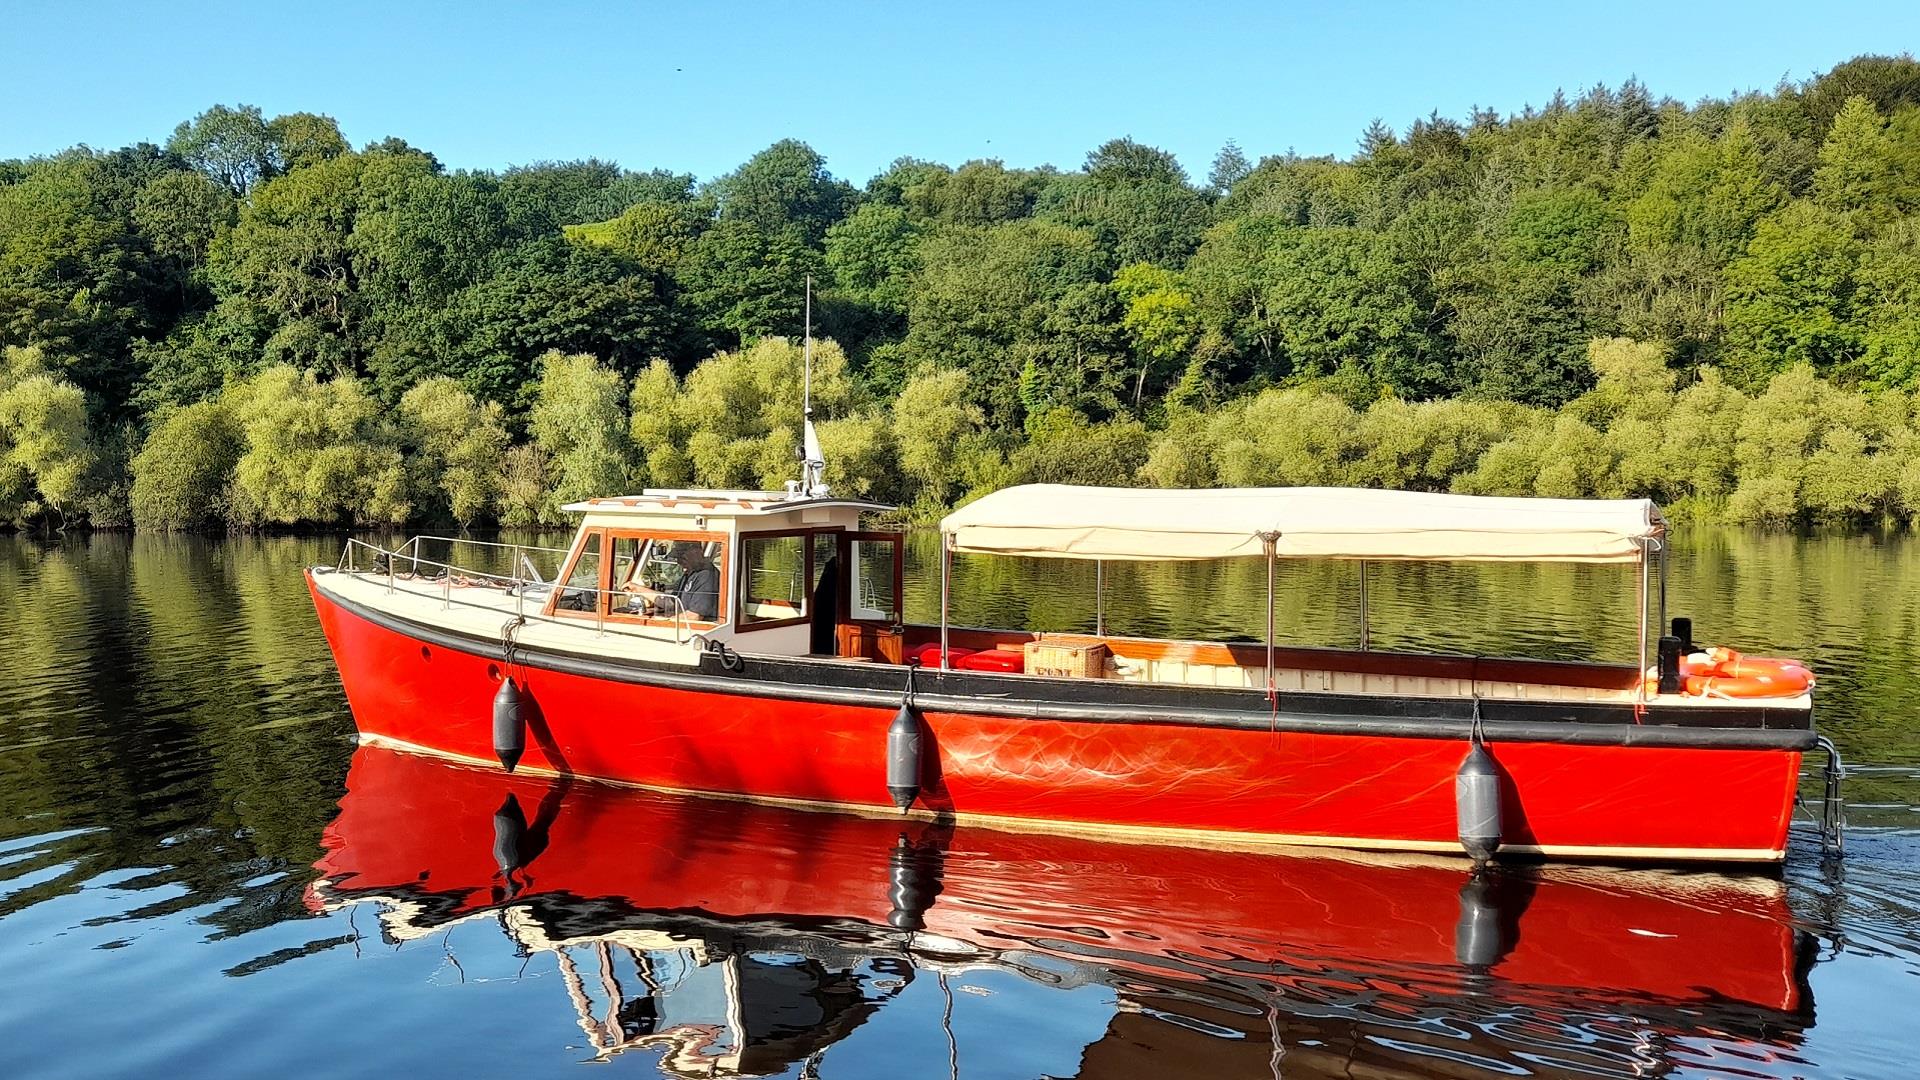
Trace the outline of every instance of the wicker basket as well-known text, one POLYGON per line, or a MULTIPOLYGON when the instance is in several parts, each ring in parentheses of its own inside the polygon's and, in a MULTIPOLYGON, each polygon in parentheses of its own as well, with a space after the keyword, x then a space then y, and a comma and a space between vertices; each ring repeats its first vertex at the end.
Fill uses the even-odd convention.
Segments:
POLYGON ((1084 644, 1054 643, 1043 640, 1025 644, 1025 673, 1032 675, 1078 678, 1105 678, 1109 648, 1104 643, 1084 644))

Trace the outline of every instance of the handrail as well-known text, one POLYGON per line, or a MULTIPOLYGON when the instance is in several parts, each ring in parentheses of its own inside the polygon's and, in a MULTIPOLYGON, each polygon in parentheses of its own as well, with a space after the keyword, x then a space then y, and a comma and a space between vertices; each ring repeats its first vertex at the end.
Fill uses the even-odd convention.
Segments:
MULTIPOLYGON (((364 576, 354 552, 361 550, 371 552, 372 572, 385 577, 388 589, 421 596, 437 596, 447 608, 458 605, 493 611, 502 610, 494 605, 476 603, 453 596, 452 578, 455 573, 504 589, 516 598, 515 610, 520 617, 563 625, 580 626, 574 619, 553 616, 543 612, 527 613, 523 601, 528 590, 556 591, 568 596, 595 597, 594 613, 597 632, 605 633, 606 616, 613 604, 600 602, 602 598, 629 599, 633 595, 622 590, 601 590, 597 586, 575 585, 562 581, 541 581, 520 576, 518 566, 506 574, 483 571, 418 556, 417 536, 391 549, 350 536, 335 567, 336 572, 364 576), (435 592, 406 587, 408 582, 422 578, 418 570, 422 567, 437 569, 440 588, 435 592), (400 560, 408 561, 413 569, 403 579, 393 566, 400 560), (384 569, 376 566, 384 558, 384 569)), ((666 622, 672 627, 675 644, 687 644, 701 632, 692 628, 684 602, 677 596, 662 594, 652 602, 670 601, 677 610, 666 622)), ((515 545, 494 545, 511 549, 515 545)))
POLYGON ((692 640, 693 633, 689 632, 683 638, 683 630, 690 630, 687 624, 686 617, 688 613, 684 603, 679 596, 668 594, 661 594, 651 602, 658 603, 665 601, 671 601, 675 609, 674 613, 670 618, 675 634, 675 640, 677 644, 685 644, 692 640))
POLYGON ((570 554, 570 549, 528 544, 514 544, 491 541, 485 541, 461 537, 450 537, 427 534, 420 534, 409 539, 408 543, 416 543, 421 540, 488 547, 506 550, 516 550, 537 551, 563 555, 570 554))

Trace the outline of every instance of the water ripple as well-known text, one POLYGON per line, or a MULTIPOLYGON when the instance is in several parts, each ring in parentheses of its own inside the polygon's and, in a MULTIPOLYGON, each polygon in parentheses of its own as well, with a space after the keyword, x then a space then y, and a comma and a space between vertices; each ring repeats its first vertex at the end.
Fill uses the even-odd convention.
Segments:
MULTIPOLYGON (((352 725, 297 570, 337 555, 335 540, 121 536, 0 540, 0 963, 0 1076, 257 1076, 273 1072, 450 1075, 553 1072, 559 1062, 623 1057, 640 1071, 703 1075, 946 1075, 950 1053, 960 1076, 1550 1075, 1905 1075, 1920 968, 1920 547, 1905 539, 1787 538, 1704 530, 1683 542, 1670 602, 1710 639, 1808 659, 1822 675, 1821 720, 1850 758, 1848 859, 1823 863, 1804 821, 1780 880, 1563 871, 1520 877, 1517 938, 1489 962, 1462 963, 1458 866, 1182 852, 963 831, 924 840, 925 880, 896 880, 896 825, 578 790, 565 795, 546 850, 508 875, 496 860, 494 815, 508 792, 539 801, 523 781, 354 753, 352 725), (112 1038, 76 1036, 73 1018, 96 1015, 112 1002, 112 1038), (1681 935, 1712 931, 1725 951, 1705 954, 1681 935)), ((1374 567, 1370 623, 1377 646, 1631 656, 1630 602, 1605 568, 1460 568, 1374 567)), ((1107 621, 1120 633, 1255 637, 1265 629, 1261 567, 1108 567, 1107 621)), ((959 621, 1065 630, 1091 628, 1091 567, 963 559, 955 570, 959 621)), ((1359 633, 1351 566, 1287 566, 1283 575, 1284 640, 1344 644, 1359 633)), ((916 619, 938 611, 930 544, 917 539, 908 592, 916 619)))

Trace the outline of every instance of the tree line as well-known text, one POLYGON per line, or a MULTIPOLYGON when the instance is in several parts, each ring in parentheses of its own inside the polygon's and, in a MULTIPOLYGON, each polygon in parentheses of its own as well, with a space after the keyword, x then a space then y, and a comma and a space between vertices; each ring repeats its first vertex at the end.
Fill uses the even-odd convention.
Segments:
POLYGON ((1077 170, 902 159, 856 188, 803 143, 783 140, 717 179, 583 161, 457 172, 397 137, 353 149, 329 117, 215 105, 156 143, 0 162, 0 519, 18 525, 171 528, 559 522, 565 501, 649 485, 777 486, 795 474, 804 283, 815 280, 816 408, 835 483, 927 513, 1005 484, 1039 480, 1162 485, 1336 483, 1516 494, 1657 496, 1702 517, 1775 524, 1907 522, 1920 510, 1920 62, 1864 55, 1804 83, 1683 105, 1631 81, 1509 115, 1427 116, 1399 133, 1376 121, 1349 157, 1248 156, 1230 143, 1197 181, 1168 153, 1123 137, 1095 148, 1077 170))

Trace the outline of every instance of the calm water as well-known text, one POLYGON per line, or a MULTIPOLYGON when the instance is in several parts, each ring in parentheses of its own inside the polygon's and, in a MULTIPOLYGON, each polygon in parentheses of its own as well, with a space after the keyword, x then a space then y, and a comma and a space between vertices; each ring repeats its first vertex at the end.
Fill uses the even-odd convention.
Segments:
MULTIPOLYGON (((1820 721, 1851 760, 1849 859, 1823 866, 1807 825, 1778 877, 1552 868, 1471 881, 1457 862, 1197 853, 783 812, 506 777, 361 749, 297 569, 337 555, 337 540, 0 539, 0 1076, 546 1076, 601 1062, 627 1075, 876 1077, 1914 1075, 1911 1026, 1920 997, 1920 542, 1705 532, 1685 537, 1671 577, 1671 611, 1695 616, 1700 638, 1808 660, 1821 674, 1820 721)), ((1619 570, 1414 567, 1376 569, 1368 582, 1374 645, 1623 658, 1633 655, 1632 593, 1619 570)), ((1116 632, 1259 636, 1264 624, 1260 567, 1109 568, 1105 619, 1116 632)), ((1094 622, 1092 569, 963 560, 956 570, 957 618, 976 623, 1081 630, 1094 622)), ((1357 569, 1288 566, 1281 575, 1285 640, 1341 644, 1358 639, 1357 569)), ((938 601, 923 541, 909 570, 913 616, 929 619, 938 601)))

